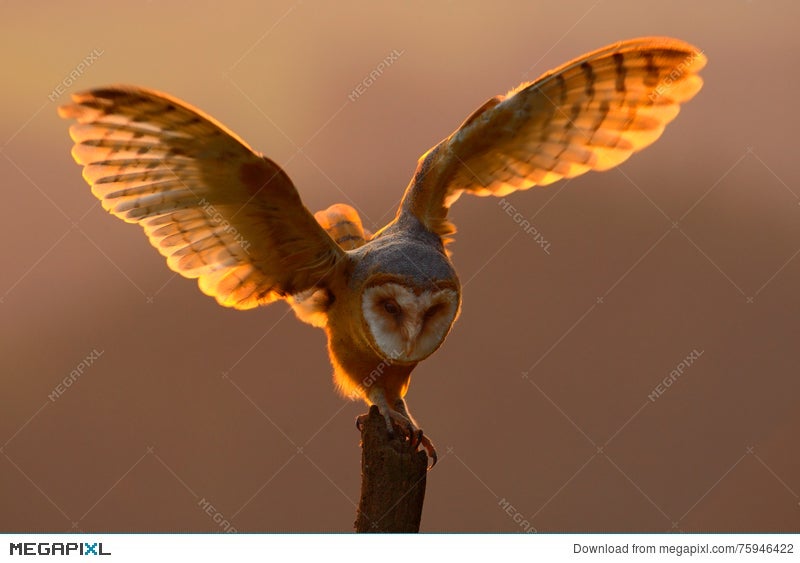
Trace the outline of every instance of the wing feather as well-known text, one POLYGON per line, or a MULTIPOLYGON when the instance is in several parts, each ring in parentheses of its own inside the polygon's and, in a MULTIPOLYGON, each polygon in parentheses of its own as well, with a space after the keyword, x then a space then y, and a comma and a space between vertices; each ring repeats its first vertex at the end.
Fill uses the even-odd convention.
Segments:
POLYGON ((72 96, 72 103, 59 108, 60 116, 78 120, 69 129, 74 143, 72 154, 76 162, 84 166, 83 176, 106 210, 125 221, 141 225, 153 246, 165 257, 170 268, 188 278, 197 278, 200 289, 224 306, 247 309, 323 285, 342 262, 345 253, 324 231, 303 204, 290 179, 277 164, 255 153, 243 140, 207 115, 181 101, 161 93, 137 87, 117 86, 86 91, 72 96))
POLYGON ((706 57, 696 47, 675 39, 651 37, 619 42, 580 57, 544 75, 535 81, 522 84, 505 95, 492 98, 472 114, 461 127, 422 157, 414 177, 404 197, 399 213, 411 212, 430 230, 444 237, 455 231, 447 217, 448 208, 464 192, 482 196, 504 196, 515 191, 548 185, 562 178, 571 178, 592 170, 607 170, 618 165, 659 138, 667 124, 677 116, 681 104, 691 99, 702 87, 702 80, 697 74, 706 63, 706 57))

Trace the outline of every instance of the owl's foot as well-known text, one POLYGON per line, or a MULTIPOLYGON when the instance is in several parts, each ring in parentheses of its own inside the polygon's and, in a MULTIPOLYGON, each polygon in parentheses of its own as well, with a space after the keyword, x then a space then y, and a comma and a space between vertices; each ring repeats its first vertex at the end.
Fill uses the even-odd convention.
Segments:
MULTIPOLYGON (((377 405, 386 422, 387 431, 390 437, 398 436, 402 439, 407 439, 411 448, 415 450, 421 446, 426 452, 431 461, 430 469, 438 462, 438 456, 435 447, 432 442, 417 425, 415 421, 409 415, 404 401, 401 399, 395 403, 395 409, 391 408, 386 405, 377 405)), ((357 416, 356 423, 357 429, 361 429, 368 414, 357 416)))
POLYGON ((430 469, 438 462, 438 456, 435 447, 432 442, 423 432, 408 411, 407 405, 404 399, 400 398, 395 403, 393 412, 398 414, 404 418, 410 427, 408 435, 413 447, 417 447, 422 446, 425 450, 427 454, 431 459, 430 469))

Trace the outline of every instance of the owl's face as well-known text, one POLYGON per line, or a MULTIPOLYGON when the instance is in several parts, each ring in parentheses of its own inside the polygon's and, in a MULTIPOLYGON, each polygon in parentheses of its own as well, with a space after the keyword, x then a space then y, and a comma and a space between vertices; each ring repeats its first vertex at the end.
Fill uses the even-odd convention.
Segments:
POLYGON ((415 288, 399 283, 386 281, 366 287, 362 295, 362 315, 369 341, 374 350, 383 358, 394 364, 416 363, 431 355, 443 342, 459 311, 460 298, 457 286, 449 287, 415 288))

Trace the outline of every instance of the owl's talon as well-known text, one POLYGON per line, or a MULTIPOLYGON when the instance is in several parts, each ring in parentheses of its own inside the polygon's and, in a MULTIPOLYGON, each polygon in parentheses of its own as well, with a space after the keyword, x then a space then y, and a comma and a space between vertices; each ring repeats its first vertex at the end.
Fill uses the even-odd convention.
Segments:
POLYGON ((429 458, 431 458, 431 463, 427 470, 432 469, 438 461, 438 455, 436 451, 435 447, 430 439, 420 430, 418 437, 419 437, 419 441, 418 445, 421 445, 426 452, 429 458))
MULTIPOLYGON (((426 451, 427 455, 431 458, 432 462, 428 469, 432 468, 438 460, 435 448, 429 438, 425 435, 423 431, 417 427, 415 423, 407 413, 404 402, 399 401, 396 405, 401 408, 396 409, 386 408, 380 409, 386 423, 387 431, 389 439, 393 439, 398 436, 402 441, 407 440, 411 449, 415 452, 420 446, 426 451)), ((357 425, 361 423, 363 418, 368 415, 361 415, 357 420, 357 425)))
POLYGON ((412 451, 417 451, 421 447, 424 449, 427 455, 431 460, 428 470, 432 469, 438 461, 438 455, 432 441, 424 434, 423 430, 415 427, 413 423, 410 423, 403 428, 406 432, 405 437, 409 440, 409 445, 412 451))

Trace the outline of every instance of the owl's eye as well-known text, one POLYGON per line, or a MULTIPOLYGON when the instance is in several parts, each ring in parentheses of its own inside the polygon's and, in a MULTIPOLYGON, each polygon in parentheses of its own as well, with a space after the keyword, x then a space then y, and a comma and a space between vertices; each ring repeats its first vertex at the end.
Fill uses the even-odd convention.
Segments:
POLYGON ((444 305, 442 304, 436 304, 429 308, 424 314, 424 320, 426 321, 430 319, 439 313, 443 309, 444 305))
POLYGON ((401 311, 399 305, 393 300, 390 299, 383 302, 383 306, 386 312, 395 317, 399 316, 401 311))

